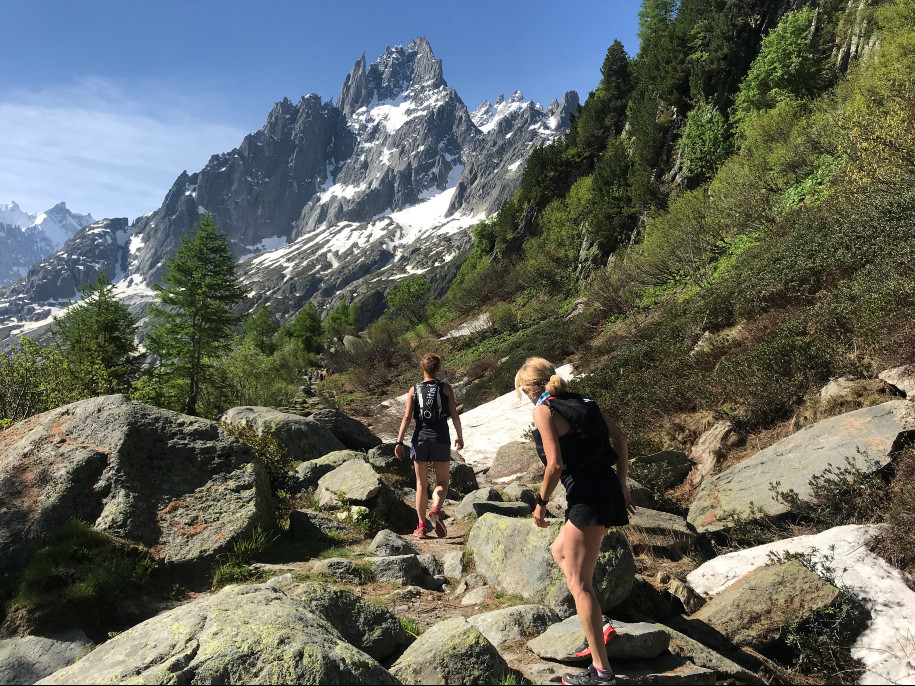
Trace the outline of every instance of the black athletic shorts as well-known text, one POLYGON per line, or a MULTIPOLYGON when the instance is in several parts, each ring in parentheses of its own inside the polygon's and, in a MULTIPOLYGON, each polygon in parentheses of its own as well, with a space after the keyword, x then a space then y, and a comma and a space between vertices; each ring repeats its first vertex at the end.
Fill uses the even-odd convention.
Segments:
POLYGON ((450 462, 451 458, 450 444, 432 442, 430 441, 420 441, 411 445, 410 456, 413 461, 424 462, 450 462))
POLYGON ((590 471, 562 474, 562 482, 565 487, 568 506, 564 518, 579 528, 598 525, 609 527, 623 526, 630 523, 621 486, 615 472, 611 470, 590 471))

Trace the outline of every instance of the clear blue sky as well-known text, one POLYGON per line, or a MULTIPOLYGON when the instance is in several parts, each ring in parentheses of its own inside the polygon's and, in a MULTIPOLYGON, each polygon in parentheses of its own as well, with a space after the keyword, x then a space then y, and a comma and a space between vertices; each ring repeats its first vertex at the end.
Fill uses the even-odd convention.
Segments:
POLYGON ((618 37, 634 56, 639 0, 583 0, 565 4, 549 2, 336 2, 209 0, 3 0, 0 14, 5 30, 0 45, 0 203, 15 199, 28 211, 39 211, 62 199, 74 210, 96 216, 136 216, 156 208, 180 170, 198 171, 210 155, 236 147, 244 134, 261 127, 272 104, 286 96, 294 100, 311 91, 335 101, 343 79, 363 52, 371 63, 389 45, 405 44, 418 35, 428 38, 437 57, 442 60, 445 78, 471 109, 483 101, 517 89, 544 105, 567 90, 578 90, 583 100, 598 81, 600 64, 609 44, 618 37))

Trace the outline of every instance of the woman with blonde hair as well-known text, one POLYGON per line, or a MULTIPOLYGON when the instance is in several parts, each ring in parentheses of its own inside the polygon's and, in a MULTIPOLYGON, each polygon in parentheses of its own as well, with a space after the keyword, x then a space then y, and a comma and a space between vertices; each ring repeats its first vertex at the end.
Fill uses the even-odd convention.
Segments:
POLYGON ((547 504, 559 481, 565 487, 568 506, 565 515, 565 523, 551 547, 553 557, 566 577, 588 643, 575 652, 576 656, 592 655, 592 665, 581 674, 565 674, 562 679, 562 684, 615 684, 615 678, 608 662, 606 644, 615 633, 601 610, 593 588, 593 575, 602 540, 609 528, 628 524, 628 513, 634 511, 626 482, 628 470, 628 441, 622 429, 602 412, 592 397, 567 392, 566 382, 544 358, 529 358, 517 373, 515 380, 516 392, 525 394, 534 404, 533 419, 536 426, 533 437, 545 471, 534 514, 536 526, 547 527, 547 504))

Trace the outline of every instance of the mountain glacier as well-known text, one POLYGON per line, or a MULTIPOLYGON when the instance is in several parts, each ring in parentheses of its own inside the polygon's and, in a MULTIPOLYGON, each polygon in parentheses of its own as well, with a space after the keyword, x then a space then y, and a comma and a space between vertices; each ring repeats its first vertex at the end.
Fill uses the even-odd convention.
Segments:
POLYGON ((311 93, 294 103, 287 99, 275 104, 261 130, 247 135, 237 149, 213 156, 200 172, 180 174, 159 208, 129 224, 126 219, 109 219, 89 225, 70 238, 61 250, 33 267, 26 278, 0 290, 0 340, 42 327, 80 283, 103 271, 118 282, 118 293, 140 314, 153 295, 150 286, 161 278, 171 255, 205 210, 212 211, 239 264, 238 272, 249 293, 246 309, 263 302, 285 319, 311 299, 324 311, 342 301, 359 302, 364 321, 371 321, 383 312, 386 292, 406 275, 422 273, 443 293, 472 242, 469 229, 482 218, 492 215, 516 189, 530 151, 565 132, 579 97, 571 91, 545 108, 524 98, 520 92, 481 105, 472 114, 443 77, 442 64, 423 37, 404 45, 391 48, 369 65, 363 54, 346 77, 335 104, 311 93))

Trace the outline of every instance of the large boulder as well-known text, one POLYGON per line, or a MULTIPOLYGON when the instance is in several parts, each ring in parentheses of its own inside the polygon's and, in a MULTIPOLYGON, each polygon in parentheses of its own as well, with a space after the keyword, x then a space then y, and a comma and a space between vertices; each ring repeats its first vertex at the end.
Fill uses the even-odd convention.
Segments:
POLYGON ((355 459, 363 459, 364 455, 356 451, 348 450, 338 450, 316 459, 303 462, 296 468, 296 475, 298 479, 298 487, 302 490, 309 490, 317 487, 318 483, 323 476, 349 461, 355 459))
MULTIPOLYGON (((549 528, 538 528, 532 519, 511 518, 493 514, 485 514, 476 521, 471 530, 468 542, 478 572, 486 578, 489 584, 501 590, 519 595, 530 601, 548 606, 564 618, 574 614, 574 604, 563 574, 552 558, 550 546, 560 530, 562 522, 554 522, 549 528)), ((622 603, 628 596, 634 583, 635 565, 629 545, 618 529, 611 529, 604 537, 594 576, 594 587, 601 607, 606 611, 622 603)))
POLYGON ((293 587, 285 592, 303 602, 311 611, 327 620, 333 627, 337 629, 345 640, 377 660, 384 660, 410 643, 410 637, 403 628, 398 618, 383 606, 368 601, 346 589, 330 587, 319 583, 308 583, 297 587, 293 587))
POLYGON ((540 605, 520 605, 471 616, 467 621, 474 626, 494 645, 498 647, 507 642, 529 638, 540 635, 558 620, 558 616, 550 609, 540 605))
POLYGON ((334 451, 342 450, 347 447, 321 423, 310 417, 304 417, 279 411, 271 408, 254 406, 242 406, 229 409, 219 417, 219 421, 230 425, 252 427, 258 434, 273 437, 292 461, 306 461, 316 459, 334 451))
POLYGON ((534 507, 524 502, 501 502, 481 501, 472 504, 474 514, 478 517, 488 513, 493 513, 505 516, 514 517, 527 517, 532 515, 534 507))
POLYGON ((133 402, 120 394, 83 400, 25 420, 0 433, 0 593, 9 589, 31 550, 44 544, 67 521, 77 517, 102 531, 149 548, 154 558, 168 565, 198 571, 208 567, 214 558, 259 527, 271 527, 275 518, 266 471, 249 447, 212 422, 133 402))
POLYGON ((502 502, 502 496, 495 488, 481 488, 466 495, 462 500, 457 509, 456 514, 457 518, 463 518, 475 515, 474 507, 474 503, 483 502, 502 502))
POLYGON ((719 421, 713 425, 702 434, 691 449, 690 456, 695 465, 688 476, 687 485, 692 489, 698 488, 713 472, 724 449, 726 440, 733 430, 732 424, 727 421, 719 421))
MULTIPOLYGON (((666 686, 712 686, 718 682, 715 671, 701 667, 681 658, 669 654, 648 660, 629 660, 622 662, 615 662, 612 666, 615 672, 616 682, 622 686, 629 685, 662 684, 666 686)), ((580 667, 573 668, 561 663, 550 662, 531 665, 524 669, 526 675, 534 684, 546 684, 559 683, 564 674, 579 672, 580 667)))
POLYGON ((421 552, 419 547, 392 531, 385 529, 380 531, 375 537, 369 547, 369 551, 375 556, 417 555, 421 552))
POLYGON ((695 543, 697 539, 696 533, 684 518, 668 513, 636 507, 635 514, 631 515, 629 526, 625 529, 626 536, 635 553, 650 553, 676 560, 681 558, 695 543))
POLYGON ((378 662, 346 641, 328 621, 311 610, 309 604, 269 582, 261 585, 232 586, 156 616, 114 637, 72 665, 40 681, 44 684, 108 684, 129 682, 144 684, 198 683, 305 683, 394 684, 395 680, 378 662))
POLYGON ((382 444, 382 440, 361 422, 337 410, 331 409, 312 413, 311 418, 325 427, 348 449, 366 451, 382 444))
POLYGON ((365 562, 370 565, 374 581, 379 583, 406 586, 416 585, 423 586, 429 585, 429 576, 427 571, 423 568, 415 554, 397 555, 365 558, 365 562))
POLYGON ((878 378, 904 393, 907 398, 912 399, 915 395, 915 365, 905 365, 882 371, 878 378))
POLYGON ((778 482, 782 491, 794 490, 803 502, 811 497, 810 479, 831 467, 844 467, 847 459, 863 470, 870 469, 872 464, 881 467, 889 462, 891 454, 915 433, 915 403, 899 400, 889 402, 826 419, 806 427, 729 469, 705 481, 689 511, 688 520, 699 532, 723 529, 735 515, 748 517, 754 514, 776 516, 788 513, 788 505, 776 499, 769 486, 778 482))
POLYGON ((76 662, 92 649, 92 643, 81 630, 74 630, 55 637, 29 636, 0 640, 0 685, 32 684, 45 677, 76 662))
POLYGON ((410 646, 391 668, 391 674, 404 684, 496 684, 510 669, 496 649, 481 632, 461 617, 453 617, 432 626, 410 646))
POLYGON ((489 478, 505 478, 526 473, 534 464, 541 464, 534 444, 529 441, 514 441, 500 447, 497 451, 488 472, 489 478))
POLYGON ((835 606, 841 595, 841 591, 795 560, 786 563, 767 566, 751 572, 704 605, 693 617, 708 624, 739 646, 765 650, 777 642, 786 623, 802 621, 817 612, 826 611, 835 606))
POLYGON ((690 473, 694 463, 685 453, 673 450, 666 450, 654 454, 634 457, 632 461, 642 471, 654 473, 655 477, 654 482, 659 484, 662 488, 669 489, 682 483, 690 473))
POLYGON ((359 459, 353 459, 346 462, 325 475, 319 480, 316 494, 322 508, 334 508, 340 505, 340 496, 355 504, 365 504, 375 498, 384 486, 380 477, 370 465, 359 459))
MULTIPOLYGON (((613 625, 617 635, 607 644, 608 657, 612 659, 649 659, 657 657, 667 651, 670 640, 668 633, 659 625, 644 622, 632 624, 614 620, 613 625)), ((568 662, 590 662, 590 655, 583 658, 576 657, 574 653, 586 639, 578 617, 572 616, 561 622, 553 624, 547 628, 545 632, 527 643, 527 647, 534 653, 544 659, 568 662)))

